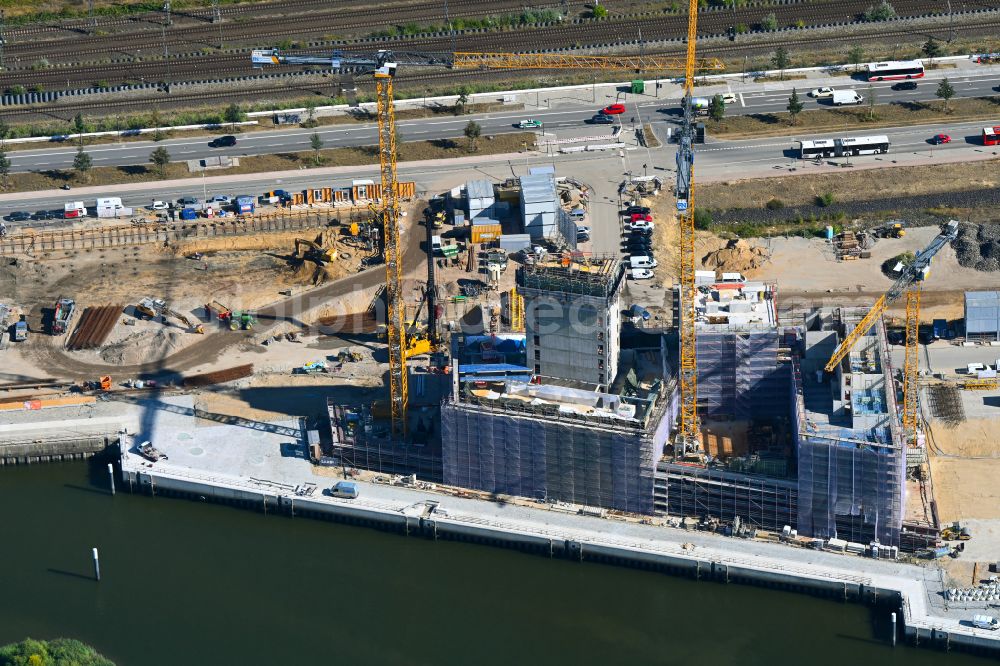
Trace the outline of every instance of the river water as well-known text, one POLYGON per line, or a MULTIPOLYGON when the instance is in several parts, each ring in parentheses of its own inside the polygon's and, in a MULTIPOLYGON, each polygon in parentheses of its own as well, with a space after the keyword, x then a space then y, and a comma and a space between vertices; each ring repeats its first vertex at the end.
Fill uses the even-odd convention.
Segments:
POLYGON ((0 645, 24 638, 74 637, 90 644, 122 666, 192 665, 351 664, 505 665, 514 664, 686 664, 846 664, 965 665, 997 663, 983 658, 888 645, 886 611, 757 588, 695 581, 610 566, 554 560, 483 546, 423 540, 362 528, 262 514, 221 506, 127 494, 109 495, 104 464, 68 463, 0 469, 0 516, 4 543, 0 549, 0 645), (91 547, 100 548, 102 581, 92 580, 91 547))

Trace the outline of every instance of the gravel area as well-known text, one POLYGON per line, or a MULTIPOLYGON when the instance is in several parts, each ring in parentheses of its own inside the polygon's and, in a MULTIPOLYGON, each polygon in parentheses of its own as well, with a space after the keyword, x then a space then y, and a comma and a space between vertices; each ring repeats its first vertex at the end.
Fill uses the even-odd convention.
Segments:
POLYGON ((1000 270, 1000 220, 994 222, 975 225, 964 225, 961 229, 958 237, 952 244, 956 254, 959 264, 964 267, 973 268, 980 271, 995 271, 1000 270))

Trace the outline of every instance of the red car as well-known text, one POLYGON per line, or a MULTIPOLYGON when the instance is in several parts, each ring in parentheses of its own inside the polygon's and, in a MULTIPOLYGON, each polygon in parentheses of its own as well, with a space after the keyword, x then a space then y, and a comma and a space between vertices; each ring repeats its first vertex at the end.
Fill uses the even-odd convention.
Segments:
POLYGON ((601 110, 601 113, 607 115, 614 115, 623 114, 626 110, 625 104, 616 103, 608 106, 601 110))
POLYGON ((951 139, 950 135, 944 134, 938 134, 933 137, 931 141, 936 145, 951 143, 951 139))
POLYGON ((652 222, 653 220, 652 216, 648 214, 635 213, 631 215, 631 222, 643 221, 644 222, 652 222))

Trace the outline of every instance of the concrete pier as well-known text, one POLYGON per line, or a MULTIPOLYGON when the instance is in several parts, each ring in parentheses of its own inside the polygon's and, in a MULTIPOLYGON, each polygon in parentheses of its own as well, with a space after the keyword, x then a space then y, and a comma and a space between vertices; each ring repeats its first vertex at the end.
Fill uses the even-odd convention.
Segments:
POLYGON ((434 492, 360 483, 361 496, 353 501, 325 496, 320 487, 306 495, 302 484, 249 479, 185 469, 166 462, 149 463, 134 453, 123 451, 121 462, 123 481, 132 491, 163 496, 179 496, 239 505, 259 510, 391 529, 406 535, 435 539, 441 538, 510 547, 551 557, 603 562, 672 573, 720 583, 744 583, 792 590, 861 603, 896 599, 905 636, 911 643, 1000 653, 1000 636, 952 617, 936 615, 930 605, 924 569, 915 566, 793 548, 777 544, 741 541, 700 533, 518 506, 509 520, 496 515, 506 512, 490 502, 453 498, 434 492))

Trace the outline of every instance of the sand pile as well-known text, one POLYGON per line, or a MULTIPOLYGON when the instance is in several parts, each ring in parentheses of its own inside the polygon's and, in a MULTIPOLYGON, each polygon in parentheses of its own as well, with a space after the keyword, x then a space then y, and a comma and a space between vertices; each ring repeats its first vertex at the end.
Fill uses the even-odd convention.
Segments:
POLYGON ((174 352, 180 345, 180 337, 185 334, 177 328, 165 328, 157 331, 151 335, 147 332, 136 333, 120 341, 106 347, 101 351, 100 356, 106 363, 120 365, 134 365, 146 363, 164 358, 174 352))
POLYGON ((763 267, 769 259, 769 255, 764 248, 754 245, 744 239, 730 240, 726 247, 707 253, 703 259, 703 263, 706 268, 727 272, 739 272, 746 275, 763 267))

